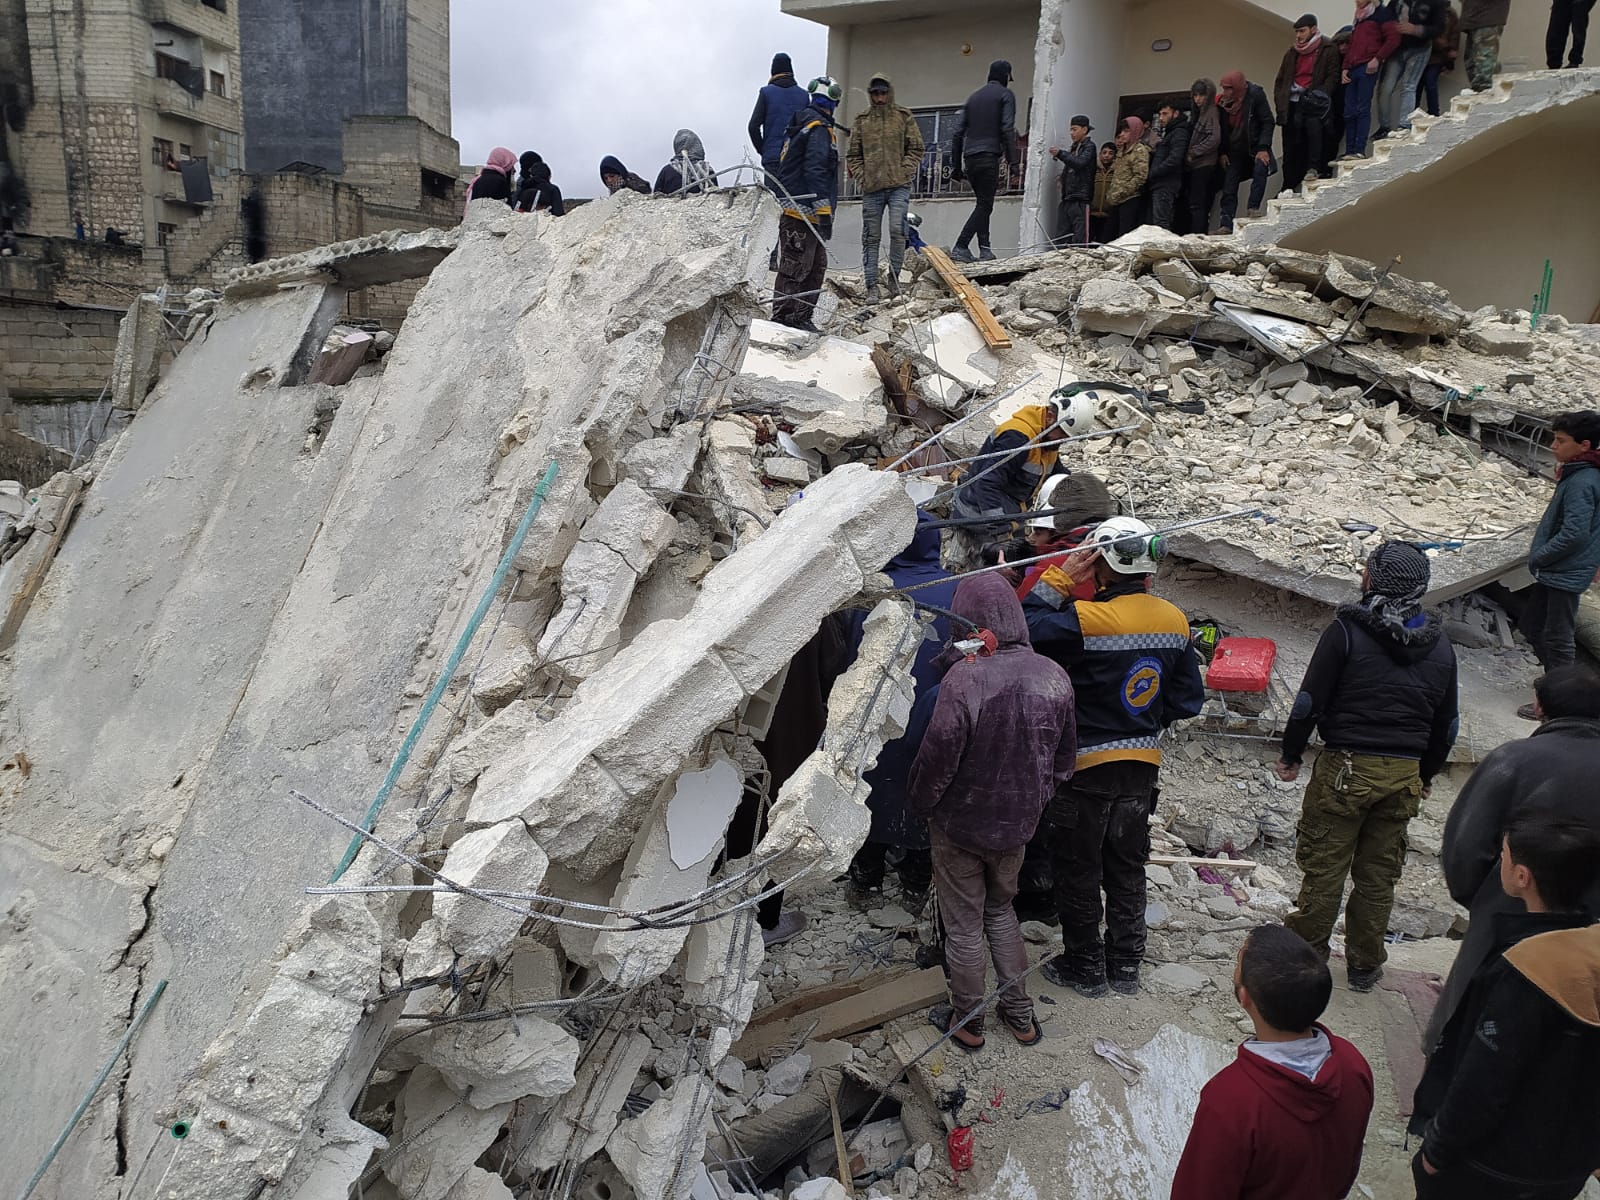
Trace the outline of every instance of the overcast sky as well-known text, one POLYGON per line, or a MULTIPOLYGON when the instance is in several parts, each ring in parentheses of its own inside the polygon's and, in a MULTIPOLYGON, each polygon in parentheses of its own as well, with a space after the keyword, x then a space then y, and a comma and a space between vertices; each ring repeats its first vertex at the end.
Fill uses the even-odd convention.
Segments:
POLYGON ((611 153, 649 182, 671 157, 673 136, 680 127, 693 128, 705 142, 711 163, 719 169, 740 162, 748 145, 746 127, 758 88, 767 82, 771 56, 781 50, 791 54, 801 85, 825 71, 826 28, 781 14, 778 0, 595 0, 556 7, 522 0, 460 0, 451 6, 453 134, 460 143, 463 164, 482 164, 493 147, 501 144, 516 153, 535 149, 551 164, 554 182, 570 197, 591 197, 601 190, 597 164, 611 153))

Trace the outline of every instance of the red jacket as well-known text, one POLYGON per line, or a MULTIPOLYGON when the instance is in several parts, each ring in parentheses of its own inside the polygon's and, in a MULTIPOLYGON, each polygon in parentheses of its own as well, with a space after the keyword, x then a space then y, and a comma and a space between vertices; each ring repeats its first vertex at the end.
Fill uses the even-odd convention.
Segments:
POLYGON ((1345 1039, 1328 1034, 1333 1051, 1313 1082, 1240 1046, 1236 1061, 1217 1074, 1202 1090, 1199 1107, 1173 1184, 1171 1200, 1341 1200, 1355 1184, 1374 1095, 1372 1072, 1359 1051, 1345 1039))
POLYGON ((1370 17, 1355 23, 1343 57, 1344 69, 1354 74, 1355 70, 1375 58, 1382 62, 1386 61, 1400 48, 1401 38, 1394 8, 1389 3, 1380 3, 1370 17))

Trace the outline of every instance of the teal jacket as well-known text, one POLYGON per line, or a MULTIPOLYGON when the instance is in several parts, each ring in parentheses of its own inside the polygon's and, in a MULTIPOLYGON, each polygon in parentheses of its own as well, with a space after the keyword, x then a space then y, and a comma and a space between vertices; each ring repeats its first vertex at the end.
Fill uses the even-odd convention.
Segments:
POLYGON ((1529 557, 1529 568, 1537 582, 1557 591, 1584 592, 1600 569, 1600 466, 1579 460, 1564 466, 1554 495, 1534 535, 1529 557))

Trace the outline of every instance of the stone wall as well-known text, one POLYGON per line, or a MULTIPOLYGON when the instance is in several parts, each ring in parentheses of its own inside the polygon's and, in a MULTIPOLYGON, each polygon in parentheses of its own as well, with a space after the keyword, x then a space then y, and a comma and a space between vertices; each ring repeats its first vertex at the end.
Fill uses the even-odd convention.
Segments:
POLYGON ((16 398, 74 398, 97 395, 109 380, 122 312, 114 309, 61 308, 53 304, 27 303, 0 298, 0 347, 4 348, 3 370, 6 389, 16 398))
POLYGON ((41 485, 57 472, 68 468, 71 460, 71 455, 27 437, 0 425, 0 479, 17 480, 29 488, 41 485))

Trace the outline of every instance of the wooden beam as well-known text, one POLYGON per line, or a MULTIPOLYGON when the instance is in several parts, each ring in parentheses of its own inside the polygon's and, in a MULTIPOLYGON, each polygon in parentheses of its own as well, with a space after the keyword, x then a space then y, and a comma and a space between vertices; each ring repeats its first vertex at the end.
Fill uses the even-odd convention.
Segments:
POLYGON ((910 972, 913 968, 908 965, 881 969, 859 977, 801 989, 780 1002, 755 1011, 747 1027, 752 1029, 807 1013, 882 985, 910 972))
POLYGON ((1152 854, 1148 860, 1149 864, 1168 866, 1182 864, 1246 871, 1255 869, 1260 863, 1253 861, 1212 858, 1200 856, 1183 856, 1152 854))
POLYGON ((946 996, 946 984, 943 972, 935 967, 901 975, 857 994, 842 998, 813 1009, 793 1014, 786 1019, 752 1024, 730 1052, 745 1062, 754 1061, 763 1051, 811 1028, 811 1040, 821 1041, 845 1037, 869 1029, 933 1004, 946 996))
POLYGON ((54 476, 42 487, 33 519, 50 528, 48 533, 37 526, 14 557, 0 569, 10 581, 9 596, 0 597, 0 651, 8 648, 15 639, 25 616, 47 573, 66 532, 79 501, 84 484, 81 478, 67 471, 54 476))
POLYGON ((979 291, 961 272, 943 250, 928 244, 920 251, 933 266, 954 295, 962 301, 973 321, 989 348, 993 350, 1009 349, 1012 345, 1009 336, 1000 325, 979 291))

